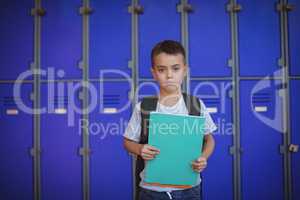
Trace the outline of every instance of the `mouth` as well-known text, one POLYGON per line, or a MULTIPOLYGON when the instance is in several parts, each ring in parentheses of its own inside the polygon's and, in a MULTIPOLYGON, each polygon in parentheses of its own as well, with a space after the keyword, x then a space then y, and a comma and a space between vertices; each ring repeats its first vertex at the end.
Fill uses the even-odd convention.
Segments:
POLYGON ((174 82, 166 81, 168 82, 164 82, 162 85, 165 87, 173 87, 171 88, 175 87, 178 88, 179 87, 178 83, 174 82))

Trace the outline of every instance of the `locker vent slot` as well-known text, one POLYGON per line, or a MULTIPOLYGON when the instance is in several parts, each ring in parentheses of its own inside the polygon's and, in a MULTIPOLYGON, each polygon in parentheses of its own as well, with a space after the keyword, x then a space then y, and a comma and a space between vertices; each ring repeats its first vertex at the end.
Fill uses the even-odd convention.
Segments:
POLYGON ((117 107, 120 103, 121 102, 120 95, 108 94, 106 95, 104 95, 103 100, 104 110, 103 108, 103 113, 110 114, 117 113, 118 111, 117 107))

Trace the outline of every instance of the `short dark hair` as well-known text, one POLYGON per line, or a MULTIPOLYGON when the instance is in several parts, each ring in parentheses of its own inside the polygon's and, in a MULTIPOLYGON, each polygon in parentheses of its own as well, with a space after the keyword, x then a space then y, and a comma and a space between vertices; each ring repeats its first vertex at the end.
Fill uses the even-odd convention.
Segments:
POLYGON ((172 55, 180 54, 183 56, 184 62, 185 63, 186 58, 185 51, 184 47, 179 42, 172 40, 165 40, 156 44, 153 48, 151 52, 151 60, 152 68, 154 65, 154 58, 161 53, 164 53, 172 55))

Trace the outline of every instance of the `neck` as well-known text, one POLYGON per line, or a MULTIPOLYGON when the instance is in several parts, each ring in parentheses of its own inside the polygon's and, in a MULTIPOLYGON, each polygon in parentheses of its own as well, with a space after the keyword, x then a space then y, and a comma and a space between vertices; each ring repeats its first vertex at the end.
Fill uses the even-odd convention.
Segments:
POLYGON ((175 92, 169 93, 169 92, 161 90, 160 93, 159 98, 159 102, 164 105, 167 106, 172 106, 176 104, 178 102, 182 95, 182 93, 181 89, 179 89, 175 92))

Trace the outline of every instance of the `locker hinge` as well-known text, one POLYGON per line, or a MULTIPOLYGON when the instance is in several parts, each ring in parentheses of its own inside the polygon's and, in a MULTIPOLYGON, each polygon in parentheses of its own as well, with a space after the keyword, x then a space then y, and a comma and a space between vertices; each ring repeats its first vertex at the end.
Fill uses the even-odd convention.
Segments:
POLYGON ((33 101, 35 100, 35 97, 34 92, 31 92, 30 95, 30 100, 33 101))
POLYGON ((289 152, 293 153, 297 153, 299 150, 299 145, 291 144, 289 146, 289 152))
POLYGON ((31 13, 32 16, 45 16, 46 12, 46 10, 42 8, 32 8, 30 13, 31 13))
POLYGON ((35 63, 34 62, 30 62, 30 70, 32 70, 32 72, 35 68, 35 63))
POLYGON ((229 98, 233 98, 233 91, 231 90, 229 90, 228 93, 229 98))
POLYGON ((280 154, 285 154, 287 152, 288 148, 286 146, 282 145, 280 145, 280 154))
POLYGON ((78 67, 79 69, 83 69, 83 61, 79 61, 78 63, 78 67))
POLYGON ((182 13, 180 12, 190 13, 194 11, 192 5, 190 4, 185 4, 187 3, 183 4, 178 4, 177 7, 177 12, 182 13))
POLYGON ((227 7, 226 6, 228 12, 231 12, 236 13, 241 11, 242 10, 242 6, 239 4, 228 4, 227 7))
POLYGON ((88 15, 92 14, 94 10, 92 8, 85 6, 83 6, 79 8, 79 13, 82 15, 88 15))
POLYGON ((30 151, 30 155, 33 157, 35 157, 41 154, 41 149, 35 148, 31 148, 30 151))
POLYGON ((231 155, 235 155, 236 151, 236 148, 238 150, 237 151, 240 155, 241 154, 243 153, 243 149, 241 148, 237 148, 234 146, 231 146, 229 149, 229 151, 231 155))
POLYGON ((228 67, 231 67, 232 69, 233 65, 233 59, 228 59, 227 63, 228 67))
POLYGON ((128 12, 134 14, 143 14, 144 12, 144 8, 140 5, 132 5, 128 7, 128 12))
POLYGON ((92 152, 90 148, 80 148, 79 151, 79 155, 83 156, 87 156, 91 155, 92 152))
POLYGON ((128 68, 129 68, 133 69, 133 65, 134 65, 132 60, 129 60, 128 63, 128 68))
POLYGON ((83 97, 83 91, 80 91, 78 94, 78 98, 81 100, 85 99, 83 97))
POLYGON ((278 61, 278 66, 283 67, 284 67, 284 59, 283 58, 279 58, 278 61))
POLYGON ((288 4, 278 3, 276 7, 278 12, 285 12, 283 11, 288 12, 289 12, 294 10, 296 6, 292 4, 288 4))

